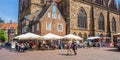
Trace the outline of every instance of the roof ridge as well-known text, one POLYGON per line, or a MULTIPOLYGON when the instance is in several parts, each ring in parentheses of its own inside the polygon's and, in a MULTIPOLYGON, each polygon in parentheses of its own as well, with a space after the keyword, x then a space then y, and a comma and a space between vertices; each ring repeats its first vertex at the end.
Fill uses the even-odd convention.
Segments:
POLYGON ((36 19, 37 22, 41 17, 43 17, 46 12, 52 4, 45 6, 40 13, 36 19))
POLYGON ((33 16, 32 15, 37 13, 38 15, 41 11, 42 10, 38 10, 25 16, 23 17, 26 19, 30 20, 29 17, 29 16, 33 16))

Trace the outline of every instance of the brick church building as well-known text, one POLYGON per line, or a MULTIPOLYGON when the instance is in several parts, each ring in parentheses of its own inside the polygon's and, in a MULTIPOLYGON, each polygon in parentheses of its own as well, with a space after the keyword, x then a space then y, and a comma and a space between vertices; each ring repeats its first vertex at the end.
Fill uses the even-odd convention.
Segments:
POLYGON ((25 33, 29 31, 33 32, 37 34, 42 35, 49 33, 49 32, 57 34, 63 36, 63 35, 71 33, 77 35, 81 37, 85 39, 86 41, 87 37, 94 36, 99 36, 112 37, 114 33, 115 34, 119 32, 120 32, 120 26, 119 28, 120 23, 119 14, 117 10, 116 4, 115 0, 19 0, 19 19, 18 23, 19 29, 19 34, 25 33))

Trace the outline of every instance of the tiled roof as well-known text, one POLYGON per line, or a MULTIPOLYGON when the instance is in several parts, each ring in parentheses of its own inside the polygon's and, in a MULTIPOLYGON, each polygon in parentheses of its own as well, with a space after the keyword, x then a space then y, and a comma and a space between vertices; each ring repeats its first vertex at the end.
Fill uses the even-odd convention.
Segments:
POLYGON ((34 20, 39 20, 46 12, 51 5, 52 4, 46 6, 41 10, 39 10, 26 16, 23 18, 30 20, 30 21, 33 20, 34 17, 34 20))
POLYGON ((4 23, 0 24, 1 29, 7 29, 5 28, 11 29, 12 28, 16 29, 18 25, 17 23, 4 23))
POLYGON ((33 18, 40 14, 41 10, 37 10, 37 11, 26 16, 24 16, 24 18, 31 21, 33 18))
POLYGON ((36 19, 37 20, 38 20, 43 17, 46 12, 51 5, 51 4, 47 6, 45 6, 36 19))

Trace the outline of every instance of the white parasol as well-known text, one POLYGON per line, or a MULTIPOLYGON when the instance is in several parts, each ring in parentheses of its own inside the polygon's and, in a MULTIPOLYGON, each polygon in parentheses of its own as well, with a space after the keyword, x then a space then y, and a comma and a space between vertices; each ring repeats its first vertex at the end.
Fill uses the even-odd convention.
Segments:
POLYGON ((30 33, 25 33, 27 34, 23 34, 15 37, 15 39, 22 40, 36 40, 40 38, 42 36, 40 36, 36 34, 30 33))
POLYGON ((47 34, 43 36, 42 35, 42 39, 48 40, 51 39, 61 39, 62 37, 61 36, 50 33, 47 34))
POLYGON ((82 40, 82 38, 76 35, 70 34, 67 35, 62 38, 69 39, 71 39, 82 40))

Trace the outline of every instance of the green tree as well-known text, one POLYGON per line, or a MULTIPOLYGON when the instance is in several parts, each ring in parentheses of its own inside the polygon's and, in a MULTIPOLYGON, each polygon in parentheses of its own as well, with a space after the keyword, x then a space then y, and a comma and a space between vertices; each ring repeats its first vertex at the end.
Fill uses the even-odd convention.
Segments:
POLYGON ((4 20, 1 19, 1 16, 0 18, 0 23, 4 23, 4 20))
POLYGON ((2 40, 2 42, 6 42, 8 39, 4 30, 0 30, 0 40, 2 40))

